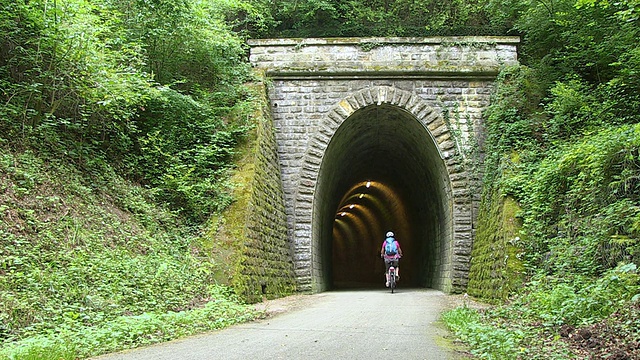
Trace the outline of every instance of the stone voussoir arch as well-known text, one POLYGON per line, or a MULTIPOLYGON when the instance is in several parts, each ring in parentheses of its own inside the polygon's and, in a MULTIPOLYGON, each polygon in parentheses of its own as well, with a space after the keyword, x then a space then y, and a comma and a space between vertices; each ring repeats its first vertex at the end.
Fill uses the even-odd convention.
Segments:
MULTIPOLYGON (((455 240, 458 239, 469 239, 472 235, 470 226, 456 226, 456 224, 466 224, 468 219, 472 217, 468 188, 469 179, 461 164, 461 158, 454 138, 440 110, 432 107, 416 93, 387 85, 369 87, 354 92, 338 101, 319 122, 317 129, 310 138, 308 147, 303 157, 294 208, 295 219, 294 234, 295 242, 309 244, 308 251, 311 253, 304 255, 312 269, 310 276, 314 277, 313 260, 313 247, 319 247, 319 239, 314 239, 313 226, 313 199, 324 154, 338 128, 352 115, 359 110, 372 105, 390 105, 413 116, 424 128, 432 140, 449 175, 447 187, 452 191, 451 208, 452 222, 448 241, 452 256, 469 254, 471 250, 469 242, 455 240)), ((450 283, 454 288, 466 285, 466 273, 456 275, 454 270, 450 283)), ((313 283, 313 278, 307 280, 313 283)))
MULTIPOLYGON (((334 262, 331 252, 329 221, 336 194, 331 193, 359 174, 375 172, 371 167, 378 161, 389 162, 402 157, 402 164, 391 164, 412 169, 396 183, 404 185, 415 183, 414 196, 406 204, 421 223, 411 228, 418 237, 413 244, 420 247, 414 260, 407 256, 408 265, 413 263, 418 284, 449 292, 464 292, 468 279, 475 231, 474 226, 479 199, 475 189, 481 181, 464 156, 470 148, 469 138, 483 139, 483 111, 488 107, 494 80, 502 67, 517 64, 517 37, 473 37, 253 39, 248 42, 251 47, 249 59, 253 67, 271 81, 268 91, 285 207, 287 234, 298 291, 323 291, 335 285, 332 271, 349 270, 350 263, 334 262), (396 146, 392 141, 376 142, 374 131, 350 142, 357 128, 365 125, 367 111, 377 105, 385 116, 418 120, 413 123, 406 122, 396 130, 386 119, 379 130, 398 134, 404 156, 369 159, 367 153, 383 152, 396 146), (332 175, 355 164, 359 165, 350 176, 332 175), (360 152, 357 159, 340 158, 350 149, 360 152), (448 109, 453 109, 453 117, 445 118, 448 109)), ((373 279, 362 276, 359 280, 372 283, 373 279)), ((366 265, 354 258, 354 264, 366 265)))

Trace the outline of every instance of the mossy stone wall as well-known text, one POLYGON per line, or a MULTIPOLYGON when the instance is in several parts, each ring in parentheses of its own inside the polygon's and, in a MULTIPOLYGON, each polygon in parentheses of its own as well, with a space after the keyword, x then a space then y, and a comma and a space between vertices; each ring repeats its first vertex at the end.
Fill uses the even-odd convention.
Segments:
MULTIPOLYGON (((288 220, 288 234, 293 250, 298 289, 304 291, 323 291, 331 286, 329 277, 331 262, 323 251, 325 242, 330 238, 323 233, 322 218, 331 211, 322 207, 333 194, 318 191, 324 182, 320 170, 325 163, 336 169, 340 167, 327 161, 326 152, 339 127, 358 110, 371 106, 389 105, 406 111, 420 121, 429 131, 446 166, 451 185, 442 186, 442 200, 451 214, 441 217, 441 226, 439 254, 430 258, 440 270, 427 276, 435 280, 431 285, 446 291, 464 291, 468 280, 469 262, 474 233, 476 201, 467 180, 469 175, 453 154, 470 143, 472 138, 482 139, 482 113, 488 105, 495 77, 503 66, 517 64, 517 37, 438 37, 434 38, 337 38, 307 39, 252 39, 248 42, 251 47, 249 59, 254 68, 263 70, 271 81, 269 96, 278 145, 288 220), (436 115, 450 109, 449 126, 436 115), (459 135, 460 143, 452 138, 453 128, 459 135)), ((338 163, 343 160, 331 159, 338 163)))
POLYGON ((519 233, 521 224, 516 216, 520 208, 516 201, 509 197, 504 197, 497 191, 484 199, 478 217, 478 227, 472 251, 472 255, 467 292, 471 295, 488 300, 495 299, 506 299, 514 289, 522 284, 523 264, 518 258, 520 251, 514 244, 519 233))
POLYGON ((266 299, 276 298, 295 293, 296 287, 291 250, 287 238, 287 225, 282 181, 272 120, 268 108, 264 86, 260 84, 254 89, 260 104, 254 116, 256 128, 245 147, 244 153, 232 178, 236 187, 234 191, 235 203, 216 220, 216 242, 222 247, 217 256, 232 264, 226 274, 230 283, 237 293, 249 302, 256 302, 266 299))

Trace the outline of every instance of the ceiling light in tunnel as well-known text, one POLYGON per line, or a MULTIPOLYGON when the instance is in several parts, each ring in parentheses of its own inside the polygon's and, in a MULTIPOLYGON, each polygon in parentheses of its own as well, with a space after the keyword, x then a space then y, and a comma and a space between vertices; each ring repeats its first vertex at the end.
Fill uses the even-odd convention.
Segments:
POLYGON ((403 228, 407 220, 407 216, 404 204, 405 200, 401 198, 401 193, 395 190, 393 186, 384 182, 372 180, 365 180, 354 184, 348 189, 344 193, 334 214, 348 213, 348 217, 341 217, 341 219, 346 219, 357 218, 371 224, 377 223, 384 224, 388 224, 394 228, 403 228))
POLYGON ((349 209, 353 209, 355 206, 356 205, 352 204, 349 206, 349 209))
POLYGON ((346 212, 342 212, 341 215, 341 216, 345 216, 346 214, 346 212))

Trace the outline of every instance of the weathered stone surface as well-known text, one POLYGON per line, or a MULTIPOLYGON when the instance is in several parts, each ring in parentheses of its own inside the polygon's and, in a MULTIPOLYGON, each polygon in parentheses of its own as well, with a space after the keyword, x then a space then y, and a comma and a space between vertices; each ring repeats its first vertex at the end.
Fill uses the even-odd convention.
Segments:
POLYGON ((255 39, 248 41, 252 49, 249 61, 259 67, 264 67, 270 77, 292 76, 314 78, 325 76, 344 76, 355 77, 363 73, 375 73, 377 77, 394 75, 405 78, 410 76, 428 74, 432 76, 461 76, 496 75, 498 67, 516 63, 515 45, 520 41, 516 38, 510 37, 433 37, 431 38, 357 38, 323 39, 255 39))
MULTIPOLYGON (((247 202, 243 210, 246 218, 244 226, 237 233, 237 238, 243 245, 234 257, 235 261, 231 282, 238 293, 250 302, 260 301, 264 297, 271 298, 284 296, 295 292, 298 275, 294 271, 293 254, 287 236, 286 207, 275 135, 270 113, 266 111, 256 115, 262 120, 257 122, 255 146, 249 155, 254 161, 246 172, 250 178, 246 185, 248 196, 240 201, 247 202)), ((262 100, 266 109, 266 98, 262 100)))
POLYGON ((463 292, 467 282, 469 256, 473 241, 473 224, 479 198, 469 190, 473 183, 468 179, 469 173, 459 152, 470 137, 479 138, 483 111, 489 103, 494 77, 503 66, 517 63, 516 46, 519 40, 513 37, 439 37, 435 38, 372 38, 251 40, 250 60, 253 66, 264 71, 273 81, 269 92, 278 161, 286 207, 283 216, 286 220, 288 239, 292 249, 298 291, 312 291, 322 288, 322 273, 319 246, 312 237, 314 190, 325 150, 337 128, 354 112, 369 105, 392 104, 408 112, 424 125, 435 143, 440 156, 445 163, 447 186, 443 191, 448 197, 442 200, 453 210, 443 221, 447 246, 439 247, 431 286, 446 291, 463 292), (460 115, 456 117, 442 115, 454 108, 460 115))

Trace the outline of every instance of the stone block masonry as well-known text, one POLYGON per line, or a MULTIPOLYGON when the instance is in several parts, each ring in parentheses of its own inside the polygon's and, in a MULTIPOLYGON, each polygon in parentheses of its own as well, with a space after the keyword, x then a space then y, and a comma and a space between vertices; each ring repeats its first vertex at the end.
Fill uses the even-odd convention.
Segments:
POLYGON ((447 198, 442 201, 451 213, 442 219, 444 229, 441 236, 446 238, 433 261, 438 264, 432 277, 432 286, 446 291, 461 292, 467 284, 477 205, 477 200, 470 189, 474 186, 462 159, 473 142, 482 138, 483 111, 489 104, 494 79, 502 67, 517 64, 516 37, 447 37, 443 38, 371 38, 250 40, 252 66, 264 71, 271 80, 268 92, 272 115, 285 203, 287 237, 292 250, 298 289, 314 291, 322 290, 321 265, 318 239, 314 239, 313 199, 315 186, 324 151, 338 126, 357 110, 371 105, 390 104, 403 109, 426 126, 444 162, 447 198))
POLYGON ((266 101, 265 87, 260 87, 259 92, 262 96, 260 103, 264 105, 256 115, 256 138, 248 156, 252 159, 246 171, 248 183, 244 184, 249 197, 240 200, 242 209, 237 209, 244 214, 244 221, 241 227, 239 243, 236 249, 234 272, 232 276, 232 283, 237 292, 250 302, 256 302, 266 298, 275 298, 288 295, 296 291, 296 276, 294 272, 292 252, 288 242, 285 206, 278 154, 273 125, 266 101))
MULTIPOLYGON (((458 120, 467 121, 474 124, 481 124, 482 104, 489 104, 490 92, 476 95, 479 100, 474 104, 469 104, 460 92, 457 96, 450 95, 450 89, 472 89, 479 87, 489 88, 493 85, 491 80, 477 80, 469 81, 438 79, 433 80, 375 79, 362 79, 348 81, 328 79, 316 81, 311 84, 306 80, 288 79, 275 79, 269 93, 272 105, 278 151, 281 155, 280 163, 285 194, 290 239, 293 239, 294 252, 298 255, 294 258, 300 287, 305 290, 314 290, 311 281, 314 265, 308 251, 310 241, 313 191, 309 190, 309 194, 302 197, 300 193, 309 187, 300 186, 314 180, 304 179, 305 155, 308 149, 317 149, 311 143, 321 137, 323 142, 329 143, 331 134, 320 120, 329 117, 338 99, 347 99, 354 93, 362 95, 362 102, 368 102, 363 98, 371 94, 365 92, 363 96, 358 90, 367 89, 394 88, 414 95, 431 109, 442 109, 447 104, 458 111, 465 111, 466 117, 459 119, 450 119, 452 125, 464 128, 465 139, 471 136, 466 132, 476 129, 458 120), (306 110, 302 113, 297 109, 302 103, 306 110), (310 90, 312 95, 307 98, 310 90)), ((446 127, 444 121, 432 125, 435 140, 441 143, 442 157, 449 158, 455 151, 455 144, 451 139, 451 132, 446 127)), ((457 173, 458 167, 452 165, 450 176, 456 176, 452 180, 452 187, 458 196, 454 201, 468 204, 469 198, 464 190, 468 185, 466 174, 457 173)), ((468 228, 460 231, 465 235, 471 230, 469 206, 463 207, 455 206, 453 218, 460 219, 457 223, 461 227, 461 220, 468 224, 468 228)), ((354 106, 338 102, 340 110, 346 114, 353 111, 354 106)), ((444 267, 451 267, 451 257, 444 253, 441 260, 444 267)), ((448 288, 449 280, 439 278, 435 283, 437 287, 448 288)), ((443 274, 444 277, 466 277, 466 271, 457 272, 453 269, 454 274, 443 274)), ((463 246, 470 252, 472 242, 468 238, 463 246)), ((312 161, 319 167, 322 156, 313 157, 312 161)), ((452 251, 448 247, 441 251, 452 251)))
POLYGON ((494 77, 501 66, 510 65, 517 63, 516 46, 520 39, 514 37, 434 37, 432 38, 349 38, 305 39, 282 39, 250 40, 251 49, 250 62, 256 66, 267 70, 267 76, 274 78, 291 77, 312 79, 322 77, 355 79, 362 75, 368 78, 409 77, 420 77, 433 78, 437 77, 454 78, 494 77))

